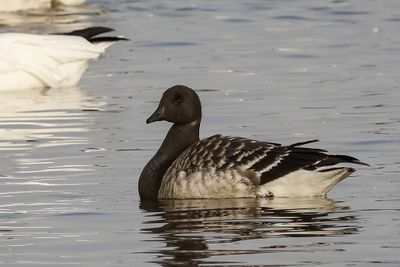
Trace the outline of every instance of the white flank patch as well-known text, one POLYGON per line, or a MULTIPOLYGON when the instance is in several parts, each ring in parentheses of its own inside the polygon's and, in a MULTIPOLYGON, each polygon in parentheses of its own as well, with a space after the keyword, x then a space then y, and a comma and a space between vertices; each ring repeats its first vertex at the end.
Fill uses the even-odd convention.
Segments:
POLYGON ((342 168, 324 172, 301 170, 296 171, 265 184, 258 188, 256 193, 258 197, 272 196, 277 197, 308 197, 323 196, 339 182, 345 178, 351 173, 346 168, 342 168))

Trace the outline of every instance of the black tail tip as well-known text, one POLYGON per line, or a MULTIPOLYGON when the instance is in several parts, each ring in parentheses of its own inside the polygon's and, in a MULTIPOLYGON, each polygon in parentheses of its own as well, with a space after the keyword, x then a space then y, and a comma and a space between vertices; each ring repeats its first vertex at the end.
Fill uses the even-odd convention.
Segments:
POLYGON ((347 163, 351 163, 360 165, 369 166, 370 166, 370 165, 364 162, 363 162, 356 158, 351 156, 343 155, 336 155, 334 156, 342 161, 340 162, 347 163))
POLYGON ((366 166, 370 167, 372 166, 368 164, 357 159, 354 161, 352 162, 357 164, 366 166))
POLYGON ((346 168, 348 173, 350 174, 355 172, 356 170, 356 169, 349 167, 346 168))

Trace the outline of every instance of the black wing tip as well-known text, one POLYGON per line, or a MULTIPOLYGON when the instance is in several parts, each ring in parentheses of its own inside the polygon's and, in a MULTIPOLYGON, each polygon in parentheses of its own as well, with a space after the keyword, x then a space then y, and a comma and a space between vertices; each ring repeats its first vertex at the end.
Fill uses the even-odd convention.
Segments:
MULTIPOLYGON (((350 156, 344 155, 334 155, 334 157, 341 158, 345 162, 352 163, 360 165, 369 166, 370 168, 370 165, 364 162, 363 162, 356 158, 350 156)), ((307 144, 314 143, 320 141, 317 139, 312 139, 314 140, 310 140, 302 142, 295 143, 289 146, 290 148, 302 146, 307 144)), ((315 151, 324 152, 328 152, 325 150, 319 149, 315 149, 315 151)))
POLYGON ((289 147, 296 147, 301 146, 312 143, 319 142, 319 139, 314 139, 306 141, 295 143, 290 145, 289 147))
POLYGON ((107 36, 105 37, 97 37, 90 39, 90 42, 93 43, 108 42, 125 41, 129 41, 130 39, 124 37, 114 36, 107 36))
POLYGON ((361 165, 371 167, 371 165, 367 163, 361 161, 357 159, 355 160, 357 161, 351 162, 359 165, 361 165))
POLYGON ((350 156, 344 155, 335 155, 333 156, 341 159, 345 161, 343 162, 346 162, 360 165, 369 166, 370 168, 370 165, 364 162, 363 162, 356 158, 350 156))
POLYGON ((117 41, 124 40, 126 41, 130 39, 123 37, 113 37, 115 36, 109 37, 95 37, 97 36, 104 33, 115 31, 113 28, 106 27, 100 26, 96 26, 94 27, 90 27, 78 30, 73 31, 66 33, 62 33, 65 35, 80 36, 84 38, 93 43, 95 42, 110 41, 117 41))

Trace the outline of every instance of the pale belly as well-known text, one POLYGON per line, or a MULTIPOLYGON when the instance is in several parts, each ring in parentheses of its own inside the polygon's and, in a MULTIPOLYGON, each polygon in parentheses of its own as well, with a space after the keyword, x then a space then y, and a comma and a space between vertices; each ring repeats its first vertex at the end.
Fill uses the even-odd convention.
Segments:
POLYGON ((216 171, 200 171, 192 173, 188 175, 185 171, 176 172, 176 175, 164 178, 158 195, 159 199, 181 199, 220 198, 245 198, 268 197, 310 197, 325 196, 328 191, 335 185, 346 177, 351 173, 347 167, 326 172, 299 170, 262 185, 257 185, 257 179, 261 174, 254 172, 250 173, 247 171, 234 170, 216 171))
POLYGON ((175 177, 168 179, 164 179, 159 192, 159 199, 185 199, 208 198, 235 198, 256 197, 255 191, 256 187, 252 184, 250 179, 240 174, 240 171, 234 170, 228 170, 226 171, 200 171, 192 173, 188 175, 183 171, 179 171, 175 177))

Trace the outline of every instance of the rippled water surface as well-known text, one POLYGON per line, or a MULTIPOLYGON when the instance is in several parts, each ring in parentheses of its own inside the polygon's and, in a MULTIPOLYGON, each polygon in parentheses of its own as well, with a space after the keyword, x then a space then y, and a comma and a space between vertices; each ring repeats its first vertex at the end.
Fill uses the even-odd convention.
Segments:
POLYGON ((92 0, 84 7, 6 14, 0 14, 0 32, 13 31, 42 33, 67 31, 92 25, 110 26, 132 40, 113 45, 105 56, 91 64, 78 87, 17 92, 0 92, 0 266, 351 266, 400 266, 400 91, 399 87, 400 43, 400 2, 393 0, 303 1, 155 1, 92 0), (175 84, 185 84, 197 89, 203 102, 202 138, 217 133, 242 136, 286 144, 317 138, 321 140, 316 146, 337 153, 349 154, 369 163, 371 167, 360 166, 355 174, 335 187, 327 199, 261 199, 169 201, 158 203, 140 203, 137 191, 137 181, 143 167, 159 146, 169 126, 166 122, 145 125, 145 119, 152 113, 164 89, 175 84))

